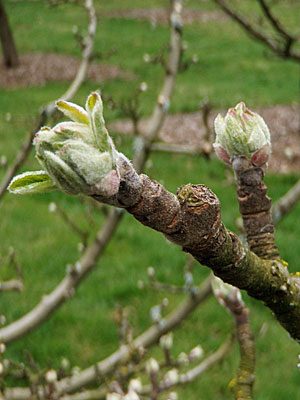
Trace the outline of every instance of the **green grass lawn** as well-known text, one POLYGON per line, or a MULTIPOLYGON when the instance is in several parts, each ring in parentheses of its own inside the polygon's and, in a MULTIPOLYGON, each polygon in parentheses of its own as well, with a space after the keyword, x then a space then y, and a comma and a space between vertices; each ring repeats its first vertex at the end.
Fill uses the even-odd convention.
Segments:
MULTIPOLYGON (((167 295, 170 299, 169 312, 182 298, 146 290, 142 292, 137 288, 137 280, 146 278, 147 266, 154 266, 161 281, 182 284, 185 255, 173 245, 168 244, 162 236, 144 227, 127 215, 119 227, 115 236, 95 269, 82 284, 74 297, 69 301, 45 324, 8 348, 7 357, 23 360, 24 348, 29 351, 40 365, 58 367, 62 358, 67 357, 73 365, 85 367, 109 354, 118 347, 117 331, 113 319, 114 307, 118 304, 128 307, 136 335, 151 324, 149 313, 150 307, 167 295)), ((232 22, 193 24, 185 28, 184 39, 188 44, 188 55, 197 54, 200 61, 179 77, 170 112, 196 111, 205 96, 217 107, 231 106, 242 99, 251 106, 265 106, 275 104, 287 104, 299 101, 299 67, 294 63, 280 60, 268 54, 262 46, 252 41, 232 22)), ((78 258, 78 238, 54 215, 48 212, 48 204, 53 200, 63 207, 83 228, 89 228, 82 204, 75 198, 58 193, 26 197, 7 196, 0 204, 0 254, 4 254, 9 246, 14 246, 23 266, 25 289, 23 294, 1 294, 1 310, 10 322, 32 308, 45 292, 50 292, 65 274, 66 266, 78 258)), ((143 96, 143 113, 149 115, 163 75, 159 66, 149 66, 143 62, 143 53, 156 53, 168 40, 168 28, 160 25, 153 30, 148 22, 100 18, 95 49, 105 52, 114 47, 117 51, 104 62, 117 65, 134 74, 135 79, 84 83, 75 100, 82 103, 90 90, 98 88, 116 98, 125 98, 144 80, 150 88, 143 96)), ((300 376, 296 366, 299 349, 260 302, 247 298, 257 345, 256 398, 260 400, 273 400, 298 399, 300 376)), ((57 52, 79 55, 71 33, 73 24, 85 28, 80 7, 66 6, 48 9, 44 2, 28 1, 16 2, 5 1, 14 30, 19 51, 24 53, 32 51, 57 52)), ((238 215, 233 185, 226 180, 225 169, 216 159, 208 162, 198 157, 161 154, 153 154, 147 172, 153 178, 163 182, 170 191, 187 182, 207 184, 220 197, 224 221, 229 228, 235 229, 234 221, 238 215)), ((50 83, 43 87, 9 90, 0 89, 0 155, 5 154, 11 162, 26 131, 31 129, 40 106, 59 96, 67 88, 67 83, 50 83), (10 122, 6 120, 7 112, 13 116, 10 122)), ((189 350, 200 342, 208 354, 217 347, 230 331, 233 322, 212 297, 192 315, 176 333, 173 354, 189 350)), ((226 360, 190 386, 179 390, 180 397, 191 400, 232 398, 227 386, 237 368, 238 352, 236 348, 226 360)), ((298 269, 300 227, 298 221, 300 205, 277 227, 277 239, 283 258, 287 259, 293 272, 298 269)), ((270 195, 276 200, 300 177, 295 174, 282 176, 269 175, 267 179, 270 195)), ((109 3, 97 1, 99 16, 103 8, 165 5, 165 1, 115 1, 109 3)), ((207 269, 198 267, 195 271, 195 280, 199 283, 209 274, 207 269)), ((130 156, 131 140, 117 137, 121 148, 130 156)), ((23 169, 38 168, 32 154, 23 169)), ((212 8, 211 3, 192 1, 191 6, 212 8)), ((119 115, 106 109, 107 120, 111 121, 119 115)), ((103 215, 95 213, 96 226, 101 226, 103 215)))

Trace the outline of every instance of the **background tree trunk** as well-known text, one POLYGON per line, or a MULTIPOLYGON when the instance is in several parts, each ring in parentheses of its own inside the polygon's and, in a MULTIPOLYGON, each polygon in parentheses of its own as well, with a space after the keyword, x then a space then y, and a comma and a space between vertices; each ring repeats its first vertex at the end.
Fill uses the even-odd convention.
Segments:
POLYGON ((0 0, 0 39, 3 52, 4 63, 7 68, 13 68, 19 66, 19 60, 17 51, 12 33, 11 29, 9 25, 8 17, 5 10, 4 5, 2 0, 0 0))

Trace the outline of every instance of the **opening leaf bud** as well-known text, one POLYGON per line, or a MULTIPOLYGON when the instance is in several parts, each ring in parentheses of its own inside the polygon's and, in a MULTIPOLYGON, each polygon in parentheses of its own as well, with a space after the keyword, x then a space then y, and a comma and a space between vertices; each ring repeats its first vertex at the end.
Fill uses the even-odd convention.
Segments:
POLYGON ((262 117, 256 113, 248 109, 244 103, 241 102, 233 108, 229 109, 224 119, 220 114, 216 117, 214 124, 216 135, 216 139, 214 145, 215 152, 220 159, 226 163, 230 164, 235 156, 242 156, 247 158, 254 165, 260 167, 267 163, 271 152, 271 148, 270 133, 268 128, 262 117))

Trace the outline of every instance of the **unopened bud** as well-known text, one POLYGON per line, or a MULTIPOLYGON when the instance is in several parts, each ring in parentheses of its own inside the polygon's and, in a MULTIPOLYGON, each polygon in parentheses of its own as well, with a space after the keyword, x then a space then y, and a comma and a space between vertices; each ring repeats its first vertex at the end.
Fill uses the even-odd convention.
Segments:
POLYGON ((140 87, 139 85, 139 90, 142 92, 146 92, 148 90, 148 86, 146 82, 141 82, 140 87))
POLYGON ((171 332, 167 334, 162 336, 159 341, 159 343, 162 349, 166 350, 170 350, 172 348, 173 344, 173 336, 172 332, 171 332))
POLYGON ((171 370, 167 372, 164 378, 166 385, 171 386, 176 385, 178 383, 179 377, 178 370, 176 369, 171 369, 171 370))
POLYGON ((4 353, 6 349, 6 345, 4 343, 0 343, 0 354, 3 354, 4 353))
POLYGON ((46 371, 45 380, 49 383, 55 383, 57 380, 57 374, 55 370, 53 369, 46 371))
POLYGON ((239 302, 243 304, 241 293, 239 289, 229 284, 222 281, 223 280, 217 277, 214 277, 212 281, 212 286, 213 292, 215 296, 218 301, 222 306, 227 307, 226 302, 226 301, 230 301, 239 302))
POLYGON ((143 55, 143 59, 145 63, 149 63, 151 60, 151 58, 149 54, 147 53, 146 53, 143 55))
POLYGON ((141 379, 134 379, 130 380, 128 387, 128 390, 133 392, 137 392, 137 393, 141 392, 142 388, 142 384, 140 380, 141 379))
POLYGON ((271 148, 270 133, 268 128, 262 117, 248 109, 242 101, 236 107, 229 109, 224 119, 219 113, 215 121, 216 140, 214 144, 215 151, 218 157, 225 162, 230 164, 235 156, 242 156, 250 160, 254 166, 262 166, 267 163, 271 152, 271 148))
POLYGON ((189 356, 190 360, 196 360, 202 357, 204 353, 203 348, 199 345, 197 346, 190 351, 189 356))
POLYGON ((153 358, 151 358, 147 361, 146 366, 146 370, 149 375, 153 374, 157 374, 158 373, 160 368, 158 362, 153 358))
POLYGON ((52 202, 51 202, 48 207, 49 212, 51 213, 55 213, 57 209, 57 207, 56 203, 52 202))
POLYGON ((190 361, 188 356, 185 352, 181 352, 178 357, 177 359, 179 363, 179 364, 183 365, 187 365, 189 362, 190 361))
POLYGON ((155 275, 155 270, 154 268, 150 266, 149 268, 148 266, 147 273, 148 277, 153 278, 155 275))

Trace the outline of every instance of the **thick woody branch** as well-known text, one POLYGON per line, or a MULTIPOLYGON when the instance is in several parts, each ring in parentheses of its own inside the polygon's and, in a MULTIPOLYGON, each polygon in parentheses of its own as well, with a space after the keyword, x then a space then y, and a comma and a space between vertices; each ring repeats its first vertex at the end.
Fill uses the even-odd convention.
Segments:
MULTIPOLYGON (((261 259, 245 247, 237 236, 225 228, 221 220, 219 199, 205 185, 186 185, 180 188, 176 196, 166 190, 163 186, 144 175, 138 176, 128 163, 123 169, 119 193, 114 198, 106 199, 111 205, 122 206, 138 220, 143 224, 163 233, 169 240, 181 246, 183 250, 193 255, 196 260, 212 269, 223 281, 246 291, 253 297, 262 301, 273 311, 277 318, 294 339, 300 340, 300 284, 298 278, 289 274, 287 268, 281 260, 271 260, 261 259)), ((102 202, 106 200, 101 198, 102 202)))
MULTIPOLYGON (((279 43, 275 40, 270 37, 265 33, 259 30, 245 18, 235 11, 232 7, 228 6, 227 2, 223 0, 214 0, 227 15, 235 21, 253 38, 259 41, 268 47, 272 51, 280 57, 290 59, 297 62, 300 62, 300 54, 292 49, 292 45, 294 42, 294 37, 291 41, 291 36, 284 30, 278 30, 278 26, 282 27, 278 22, 272 15, 273 22, 270 21, 270 16, 268 19, 277 33, 281 34, 281 36, 284 40, 283 43, 279 43), (286 32, 284 37, 283 32, 286 32), (277 27, 275 26, 277 21, 277 27)), ((266 10, 264 13, 266 14, 266 10)))
MULTIPOLYGON (((85 45, 82 52, 82 59, 74 79, 65 93, 59 99, 71 100, 77 92, 85 79, 88 67, 92 54, 97 24, 96 14, 94 7, 93 0, 85 0, 85 8, 87 12, 89 20, 88 25, 88 32, 84 41, 85 45)), ((32 141, 37 131, 38 131, 45 125, 47 121, 56 111, 55 104, 55 100, 42 109, 39 115, 36 127, 28 134, 24 142, 21 146, 12 164, 8 168, 0 184, 0 199, 3 197, 9 184, 16 173, 24 163, 29 155, 32 147, 32 141)))
POLYGON ((237 184, 237 192, 240 211, 243 219, 243 223, 247 238, 249 249, 262 258, 269 259, 274 259, 279 258, 279 252, 275 243, 274 226, 271 210, 272 201, 267 195, 267 188, 263 181, 264 175, 263 169, 259 167, 254 167, 245 157, 236 157, 233 161, 233 170, 234 168, 237 184))
MULTIPOLYGON (((177 327, 203 302, 208 298, 211 293, 211 278, 207 278, 193 295, 188 296, 179 306, 164 319, 164 324, 160 325, 155 324, 145 331, 132 342, 128 345, 123 345, 115 352, 108 357, 92 366, 69 378, 63 379, 57 383, 57 393, 61 395, 65 393, 71 393, 81 388, 98 380, 99 377, 104 378, 110 375, 115 371, 116 367, 127 362, 138 349, 142 348, 147 349, 159 341, 160 337, 177 327)), ((23 388, 5 389, 5 399, 10 400, 24 400, 30 398, 30 390, 23 388)))

